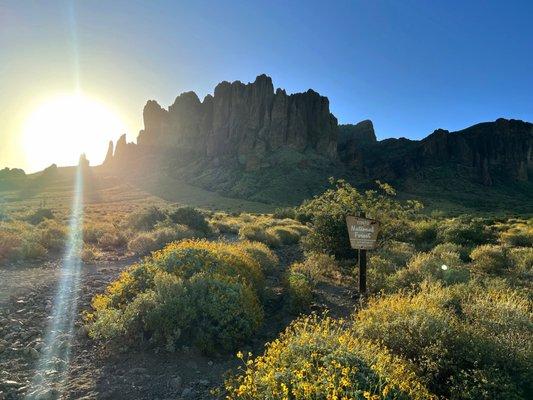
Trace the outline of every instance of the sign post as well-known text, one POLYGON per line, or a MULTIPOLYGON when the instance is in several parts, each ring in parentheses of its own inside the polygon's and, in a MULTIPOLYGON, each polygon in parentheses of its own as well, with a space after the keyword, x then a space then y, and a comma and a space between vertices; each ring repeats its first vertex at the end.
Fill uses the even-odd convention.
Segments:
POLYGON ((377 236, 379 231, 379 222, 374 220, 365 218, 365 214, 363 212, 360 217, 351 216, 347 216, 346 219, 347 226, 351 247, 358 250, 359 274, 359 290, 362 295, 366 294, 366 282, 367 260, 367 251, 375 248, 377 240, 377 236))

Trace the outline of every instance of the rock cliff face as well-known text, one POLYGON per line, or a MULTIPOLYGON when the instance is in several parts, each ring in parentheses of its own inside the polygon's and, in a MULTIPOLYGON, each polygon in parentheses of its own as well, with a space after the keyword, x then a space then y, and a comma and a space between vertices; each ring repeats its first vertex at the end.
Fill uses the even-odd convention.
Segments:
MULTIPOLYGON (((223 82, 216 86, 213 96, 207 95, 202 102, 194 92, 182 93, 167 110, 154 101, 148 101, 143 111, 144 127, 137 140, 139 152, 165 154, 186 160, 202 158, 217 163, 227 161, 235 161, 250 171, 268 165, 267 160, 269 155, 283 148, 289 149, 302 153, 309 152, 332 159, 337 158, 337 119, 330 113, 328 99, 311 90, 306 92, 288 95, 284 90, 279 89, 275 91, 270 77, 260 74, 253 83, 245 84, 238 81, 232 83, 223 82)), ((115 158, 131 158, 134 151, 121 137, 116 147, 115 158)))
POLYGON ((363 184, 379 179, 414 192, 423 186, 434 186, 434 192, 439 194, 440 188, 454 188, 457 183, 465 184, 473 190, 483 192, 479 185, 500 187, 516 181, 531 182, 533 171, 533 124, 521 121, 500 119, 494 122, 481 123, 457 132, 438 129, 423 140, 415 141, 402 138, 377 141, 371 120, 366 120, 354 125, 338 125, 335 117, 329 112, 329 100, 310 89, 304 93, 288 94, 282 89, 274 89, 271 78, 260 74, 253 83, 223 82, 217 85, 213 95, 207 95, 202 102, 194 92, 181 93, 167 110, 154 101, 149 100, 143 110, 144 126, 135 143, 127 143, 125 135, 109 146, 104 167, 135 174, 152 171, 161 174, 170 174, 211 190, 222 192, 228 195, 261 201, 285 201, 292 194, 295 202, 316 193, 322 189, 331 175, 363 184))
POLYGON ((352 136, 343 144, 339 142, 339 153, 342 159, 348 166, 363 169, 369 177, 374 177, 391 181, 416 174, 428 168, 436 168, 461 167, 467 177, 488 186, 493 185, 495 175, 513 181, 528 181, 531 177, 533 166, 533 124, 517 120, 498 119, 494 122, 481 123, 457 132, 438 129, 421 141, 413 141, 405 139, 389 139, 379 142, 368 140, 352 140, 353 135, 361 135, 366 130, 352 128, 352 136))

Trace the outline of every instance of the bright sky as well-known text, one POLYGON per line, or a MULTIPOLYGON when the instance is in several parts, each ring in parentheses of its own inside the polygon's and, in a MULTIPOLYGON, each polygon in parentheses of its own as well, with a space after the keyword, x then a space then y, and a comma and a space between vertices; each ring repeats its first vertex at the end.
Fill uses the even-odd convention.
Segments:
POLYGON ((342 124, 369 118, 373 120, 379 138, 396 137, 422 138, 437 128, 457 130, 475 123, 505 117, 533 121, 533 1, 382 1, 227 1, 44 1, 4 0, 0 5, 0 166, 22 167, 30 171, 55 161, 42 156, 38 164, 27 150, 28 140, 24 133, 30 118, 36 127, 34 116, 58 97, 74 93, 78 86, 86 98, 94 99, 95 109, 105 108, 116 124, 104 124, 93 141, 102 141, 102 159, 109 139, 115 139, 125 130, 132 141, 142 127, 142 109, 147 99, 155 99, 166 108, 182 91, 195 90, 201 98, 222 80, 250 82, 261 72, 272 76, 275 86, 294 92, 312 88, 329 98, 332 111, 342 124))

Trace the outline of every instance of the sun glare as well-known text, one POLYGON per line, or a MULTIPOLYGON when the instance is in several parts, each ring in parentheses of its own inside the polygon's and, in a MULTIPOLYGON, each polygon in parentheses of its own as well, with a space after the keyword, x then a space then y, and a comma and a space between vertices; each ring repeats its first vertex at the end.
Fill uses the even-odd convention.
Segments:
POLYGON ((125 131, 125 126, 118 116, 102 103, 81 94, 59 96, 47 101, 34 110, 28 118, 24 127, 23 144, 28 166, 32 170, 40 170, 54 163, 60 166, 77 164, 80 154, 85 153, 92 165, 96 165, 103 161, 109 140, 115 139, 125 131))

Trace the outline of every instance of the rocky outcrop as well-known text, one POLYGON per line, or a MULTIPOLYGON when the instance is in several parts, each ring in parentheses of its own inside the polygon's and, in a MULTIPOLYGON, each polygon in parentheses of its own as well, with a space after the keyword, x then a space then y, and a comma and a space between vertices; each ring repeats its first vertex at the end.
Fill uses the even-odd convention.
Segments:
POLYGON ((114 145, 112 140, 110 140, 108 144, 108 149, 104 160, 103 165, 108 165, 112 162, 113 156, 114 145))
POLYGON ((457 132, 438 129, 421 141, 414 141, 403 138, 399 139, 388 139, 380 142, 349 140, 339 146, 341 159, 349 166, 364 170, 368 176, 391 181, 415 175, 428 168, 439 169, 461 167, 467 178, 471 178, 488 186, 492 185, 496 176, 503 180, 528 181, 531 177, 533 166, 533 124, 517 120, 498 119, 494 122, 481 123, 457 132))
MULTIPOLYGON (((213 96, 207 95, 202 102, 194 92, 187 92, 179 95, 171 106, 166 110, 153 100, 148 101, 143 111, 144 129, 140 132, 137 142, 140 154, 153 153, 166 154, 184 161, 202 158, 216 163, 228 161, 237 163, 250 170, 269 165, 268 156, 283 148, 324 157, 334 160, 337 156, 337 119, 329 112, 329 100, 310 89, 304 93, 288 94, 282 89, 274 90, 271 78, 260 74, 253 83, 245 84, 238 81, 232 83, 222 82, 216 86, 213 96)), ((136 151, 121 138, 117 144, 114 159, 131 158, 136 151)))
POLYGON ((368 120, 364 120, 355 125, 351 124, 340 125, 339 129, 337 150, 341 161, 349 167, 363 167, 364 152, 367 147, 375 144, 377 140, 374 130, 372 121, 368 120))
POLYGON ((274 89, 271 78, 260 74, 253 83, 223 82, 215 87, 213 95, 208 95, 201 101, 194 92, 181 93, 167 110, 153 100, 148 101, 143 110, 144 128, 139 134, 136 143, 127 143, 125 134, 118 140, 114 148, 110 142, 104 166, 131 173, 155 171, 173 174, 209 189, 222 191, 231 195, 250 194, 245 188, 260 177, 265 186, 270 179, 285 180, 292 189, 296 180, 306 190, 317 186, 317 181, 326 182, 329 176, 340 176, 363 182, 379 179, 395 184, 410 181, 411 186, 416 186, 422 179, 447 185, 446 179, 457 179, 490 185, 512 181, 530 181, 532 172, 532 124, 521 121, 500 119, 494 122, 481 123, 457 132, 438 129, 423 140, 418 141, 402 138, 377 141, 372 122, 368 119, 355 124, 338 125, 336 119, 330 112, 328 99, 312 90, 302 93, 288 94, 282 89, 274 89))

